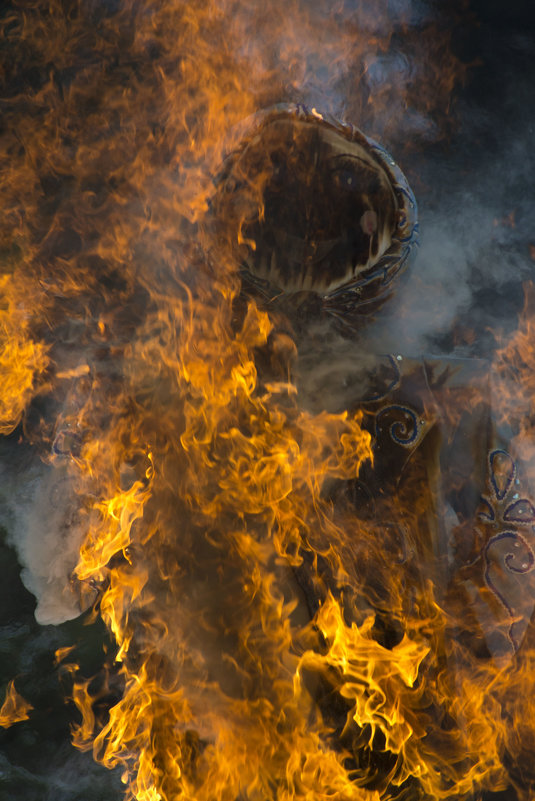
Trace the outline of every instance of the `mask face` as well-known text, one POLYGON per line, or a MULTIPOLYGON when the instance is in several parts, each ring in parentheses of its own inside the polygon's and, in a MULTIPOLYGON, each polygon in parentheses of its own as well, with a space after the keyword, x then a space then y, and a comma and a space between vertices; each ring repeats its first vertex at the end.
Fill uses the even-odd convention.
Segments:
MULTIPOLYGON (((355 299, 366 299, 377 296, 407 256, 400 240, 407 235, 408 200, 414 205, 412 195, 401 172, 384 151, 357 131, 296 107, 297 111, 267 113, 262 122, 227 159, 219 177, 212 205, 218 247, 225 248, 253 280, 269 286, 271 295, 312 292, 332 302, 332 294, 348 288, 355 299)), ((410 235, 414 235, 415 220, 411 218, 410 235)))

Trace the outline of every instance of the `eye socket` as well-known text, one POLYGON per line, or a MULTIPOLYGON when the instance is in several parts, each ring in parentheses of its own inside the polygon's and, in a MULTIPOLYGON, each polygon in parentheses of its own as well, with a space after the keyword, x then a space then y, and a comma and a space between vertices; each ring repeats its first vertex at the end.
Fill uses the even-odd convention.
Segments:
POLYGON ((333 171, 333 183, 337 189, 349 191, 358 191, 362 188, 357 172, 350 166, 342 166, 333 171))
POLYGON ((288 155, 281 152, 276 151, 270 154, 271 168, 271 179, 270 183, 275 186, 281 186, 285 181, 288 174, 288 163, 287 165, 288 155))
POLYGON ((353 194, 359 193, 369 195, 376 195, 380 190, 380 180, 376 170, 362 160, 357 158, 343 155, 344 156, 338 156, 331 161, 330 166, 332 185, 335 190, 353 194))

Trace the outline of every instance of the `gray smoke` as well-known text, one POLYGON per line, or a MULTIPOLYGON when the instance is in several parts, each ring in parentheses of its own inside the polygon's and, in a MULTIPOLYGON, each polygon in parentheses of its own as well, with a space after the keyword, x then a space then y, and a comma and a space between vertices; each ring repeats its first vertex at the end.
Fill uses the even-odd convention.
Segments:
MULTIPOLYGON (((301 343, 297 370, 302 403, 313 409, 340 409, 365 395, 369 372, 377 357, 386 354, 414 357, 439 354, 491 357, 487 328, 515 327, 507 297, 533 272, 526 245, 533 206, 526 165, 532 162, 533 121, 524 117, 516 130, 510 130, 491 160, 474 153, 465 142, 459 150, 451 146, 427 163, 404 153, 402 140, 425 133, 424 140, 434 137, 435 121, 412 109, 397 109, 399 150, 392 153, 413 184, 420 206, 421 246, 390 301, 353 341, 339 335, 331 325, 312 326, 309 340, 301 343), (458 321, 476 330, 475 340, 451 342, 447 336, 458 321), (422 180, 418 170, 423 164, 428 172, 422 180), (515 223, 506 221, 511 211, 516 211, 515 223)), ((17 447, 11 440, 1 444, 0 475, 2 480, 0 518, 23 565, 22 577, 26 586, 39 599, 35 615, 40 623, 59 623, 80 613, 69 581, 84 533, 78 518, 77 500, 66 468, 45 466, 36 456, 20 468, 15 464, 17 447)), ((336 24, 327 24, 326 7, 320 3, 309 5, 309 26, 298 34, 287 29, 281 33, 279 56, 295 53, 295 61, 305 65, 300 73, 284 75, 294 81, 300 101, 344 115, 357 82, 349 83, 352 53, 351 42, 357 31, 360 37, 386 36, 403 24, 416 29, 434 19, 429 4, 415 0, 398 0, 388 5, 388 16, 370 12, 369 6, 345 4, 336 24)), ((369 50, 365 58, 366 71, 363 79, 372 97, 394 86, 401 103, 408 87, 423 67, 403 49, 402 39, 390 52, 369 50)), ((244 59, 259 60, 269 72, 273 54, 265 51, 261 28, 252 36, 252 8, 240 10, 244 59)), ((487 110, 469 109, 473 136, 492 121, 487 110)), ((507 102, 514 107, 513 97, 525 100, 526 88, 519 83, 507 102)), ((371 116, 369 121, 379 126, 383 118, 371 116)))
POLYGON ((32 455, 25 447, 11 440, 0 440, 0 525, 7 530, 7 542, 14 547, 23 566, 21 577, 26 587, 38 600, 34 616, 41 625, 62 623, 81 614, 77 598, 71 587, 70 577, 78 559, 78 554, 84 533, 78 517, 78 503, 66 467, 46 466, 37 455, 32 455))

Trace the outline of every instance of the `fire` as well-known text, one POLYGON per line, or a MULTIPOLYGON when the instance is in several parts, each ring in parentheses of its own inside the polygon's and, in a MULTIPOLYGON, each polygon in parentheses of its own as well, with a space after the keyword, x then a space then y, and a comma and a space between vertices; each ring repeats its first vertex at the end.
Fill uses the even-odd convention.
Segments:
POLYGON ((29 712, 33 709, 32 705, 25 700, 15 689, 14 679, 8 685, 5 698, 0 711, 0 726, 7 728, 17 722, 29 719, 29 712))
MULTIPOLYGON (((221 166, 242 140, 249 116, 275 102, 306 98, 319 125, 325 112, 340 112, 345 91, 348 109, 360 126, 395 140, 403 118, 439 127, 455 83, 464 72, 431 22, 420 25, 418 48, 440 54, 415 76, 392 46, 409 21, 388 18, 389 2, 357 3, 349 21, 344 4, 274 3, 269 12, 217 0, 165 3, 146 1, 102 5, 49 3, 15 7, 0 23, 14 58, 1 75, 11 89, 6 105, 1 173, 4 180, 0 325, 0 433, 20 431, 64 478, 76 505, 76 529, 84 535, 66 585, 105 622, 117 645, 97 683, 89 680, 58 650, 59 670, 70 677, 78 717, 72 741, 109 768, 121 767, 127 798, 142 801, 253 799, 386 801, 393 798, 452 799, 517 785, 535 734, 522 702, 533 693, 531 628, 506 652, 484 637, 513 630, 518 610, 493 591, 510 565, 507 540, 481 520, 468 540, 480 557, 465 560, 458 584, 442 578, 449 555, 439 551, 441 502, 430 432, 483 401, 481 388, 442 389, 449 376, 425 373, 417 413, 399 401, 385 408, 381 394, 316 411, 299 375, 303 350, 323 343, 325 329, 309 330, 284 305, 243 291, 236 251, 256 246, 247 223, 265 221, 264 190, 274 166, 263 167, 236 204, 232 247, 220 247, 212 225, 221 166), (376 469, 382 483, 370 514, 359 481, 376 469), (392 452, 375 448, 384 435, 394 443, 392 452)), ((404 210, 390 188, 387 220, 363 206, 359 230, 369 248, 380 222, 391 235, 404 210)), ((30 708, 10 685, 0 716, 1 726, 25 719, 30 708)), ((383 367, 389 390, 395 393, 401 368, 393 358, 383 367)), ((487 495, 502 481, 490 460, 485 478, 487 495)), ((530 369, 523 370, 522 389, 531 397, 530 369)), ((385 234, 377 259, 389 252, 385 234)))
POLYGON ((2 394, 0 400, 0 434, 9 434, 16 428, 35 391, 36 382, 42 375, 48 363, 46 345, 33 339, 29 326, 29 314, 24 305, 24 295, 8 273, 4 273, 0 278, 0 292, 2 299, 2 307, 0 311, 0 382, 2 386, 2 394))
MULTIPOLYGON (((109 766, 125 765, 130 789, 135 798, 171 798, 175 794, 212 795, 215 782, 223 795, 266 790, 275 775, 285 775, 293 738, 302 730, 300 752, 318 760, 309 781, 341 783, 344 775, 340 756, 321 757, 319 733, 306 733, 310 704, 304 686, 294 698, 297 657, 293 652, 291 615, 295 613, 296 599, 286 599, 289 564, 299 564, 304 531, 317 540, 309 510, 316 504, 315 526, 330 514, 319 494, 325 479, 356 476, 361 460, 370 457, 369 436, 360 428, 358 418, 345 414, 311 416, 299 410, 287 385, 260 388, 251 352, 266 343, 271 329, 267 315, 251 305, 239 330, 234 335, 221 320, 210 333, 202 316, 196 321, 191 310, 182 310, 178 318, 191 324, 176 336, 181 359, 162 361, 158 338, 152 343, 143 337, 141 353, 131 355, 132 381, 155 365, 161 380, 152 384, 156 392, 138 411, 136 438, 145 432, 156 447, 144 480, 100 505, 98 521, 85 540, 76 572, 80 580, 93 580, 102 586, 99 609, 120 647, 116 658, 125 682, 124 694, 92 744, 96 756, 109 766), (170 381, 176 398, 188 398, 180 413, 177 439, 156 444, 160 388, 170 381), (192 744, 193 730, 216 742, 192 744), (229 610, 223 610, 215 589, 224 594, 229 610), (222 655, 210 654, 216 641, 222 655), (201 324, 202 338, 193 330, 201 324), (172 486, 178 495, 168 497, 172 486)), ((78 686, 73 697, 85 716, 74 741, 90 745, 94 736, 93 699, 78 686)))

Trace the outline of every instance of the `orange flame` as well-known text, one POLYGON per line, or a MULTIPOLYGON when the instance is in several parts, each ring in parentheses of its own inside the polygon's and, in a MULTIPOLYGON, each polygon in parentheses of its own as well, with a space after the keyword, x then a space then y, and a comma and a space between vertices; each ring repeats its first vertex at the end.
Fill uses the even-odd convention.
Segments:
POLYGON ((44 371, 48 362, 46 345, 33 340, 29 327, 29 315, 25 308, 24 297, 12 275, 0 275, 0 384, 2 388, 0 398, 0 434, 9 434, 17 427, 27 406, 34 394, 36 380, 44 371))
MULTIPOLYGON (((1 280, 4 304, 0 314, 0 432, 9 434, 21 421, 52 463, 61 465, 76 491, 85 536, 72 578, 84 606, 95 592, 97 609, 119 648, 107 672, 124 686, 120 700, 104 712, 98 702, 106 692, 74 674, 73 699, 81 715, 73 741, 108 767, 122 766, 127 798, 145 801, 251 799, 385 801, 392 798, 461 798, 507 785, 506 753, 534 736, 499 666, 475 657, 470 645, 455 640, 458 621, 437 598, 432 576, 420 576, 435 555, 423 532, 437 509, 429 491, 417 503, 413 485, 384 500, 384 520, 404 523, 407 555, 399 560, 391 523, 363 520, 351 505, 333 501, 340 484, 354 480, 372 456, 372 438, 354 406, 336 413, 308 412, 293 371, 299 336, 282 314, 243 300, 236 265, 203 236, 203 223, 224 150, 240 139, 239 123, 260 106, 297 95, 328 111, 339 111, 344 101, 359 123, 393 138, 406 107, 439 119, 463 70, 430 23, 421 29, 417 47, 446 55, 415 74, 398 69, 395 83, 380 76, 398 62, 390 44, 408 22, 388 20, 388 2, 357 3, 349 24, 344 4, 274 3, 266 12, 216 0, 187 3, 129 2, 95 13, 92 4, 34 4, 8 13, 0 24, 16 57, 8 71, 14 87, 6 108, 2 237, 17 256, 17 266, 1 280), (38 396, 45 410, 31 428, 31 403, 38 396), (511 734, 503 719, 506 713, 516 722, 511 734)), ((515 679, 528 697, 532 659, 524 654, 515 666, 515 679)), ((428 470, 415 459, 415 484, 429 483, 428 470)), ((6 700, 1 712, 12 722, 14 700, 6 700)))
POLYGON ((28 712, 33 709, 32 705, 27 702, 16 690, 14 684, 14 679, 8 685, 5 699, 0 709, 0 726, 7 728, 13 724, 29 718, 28 712))

